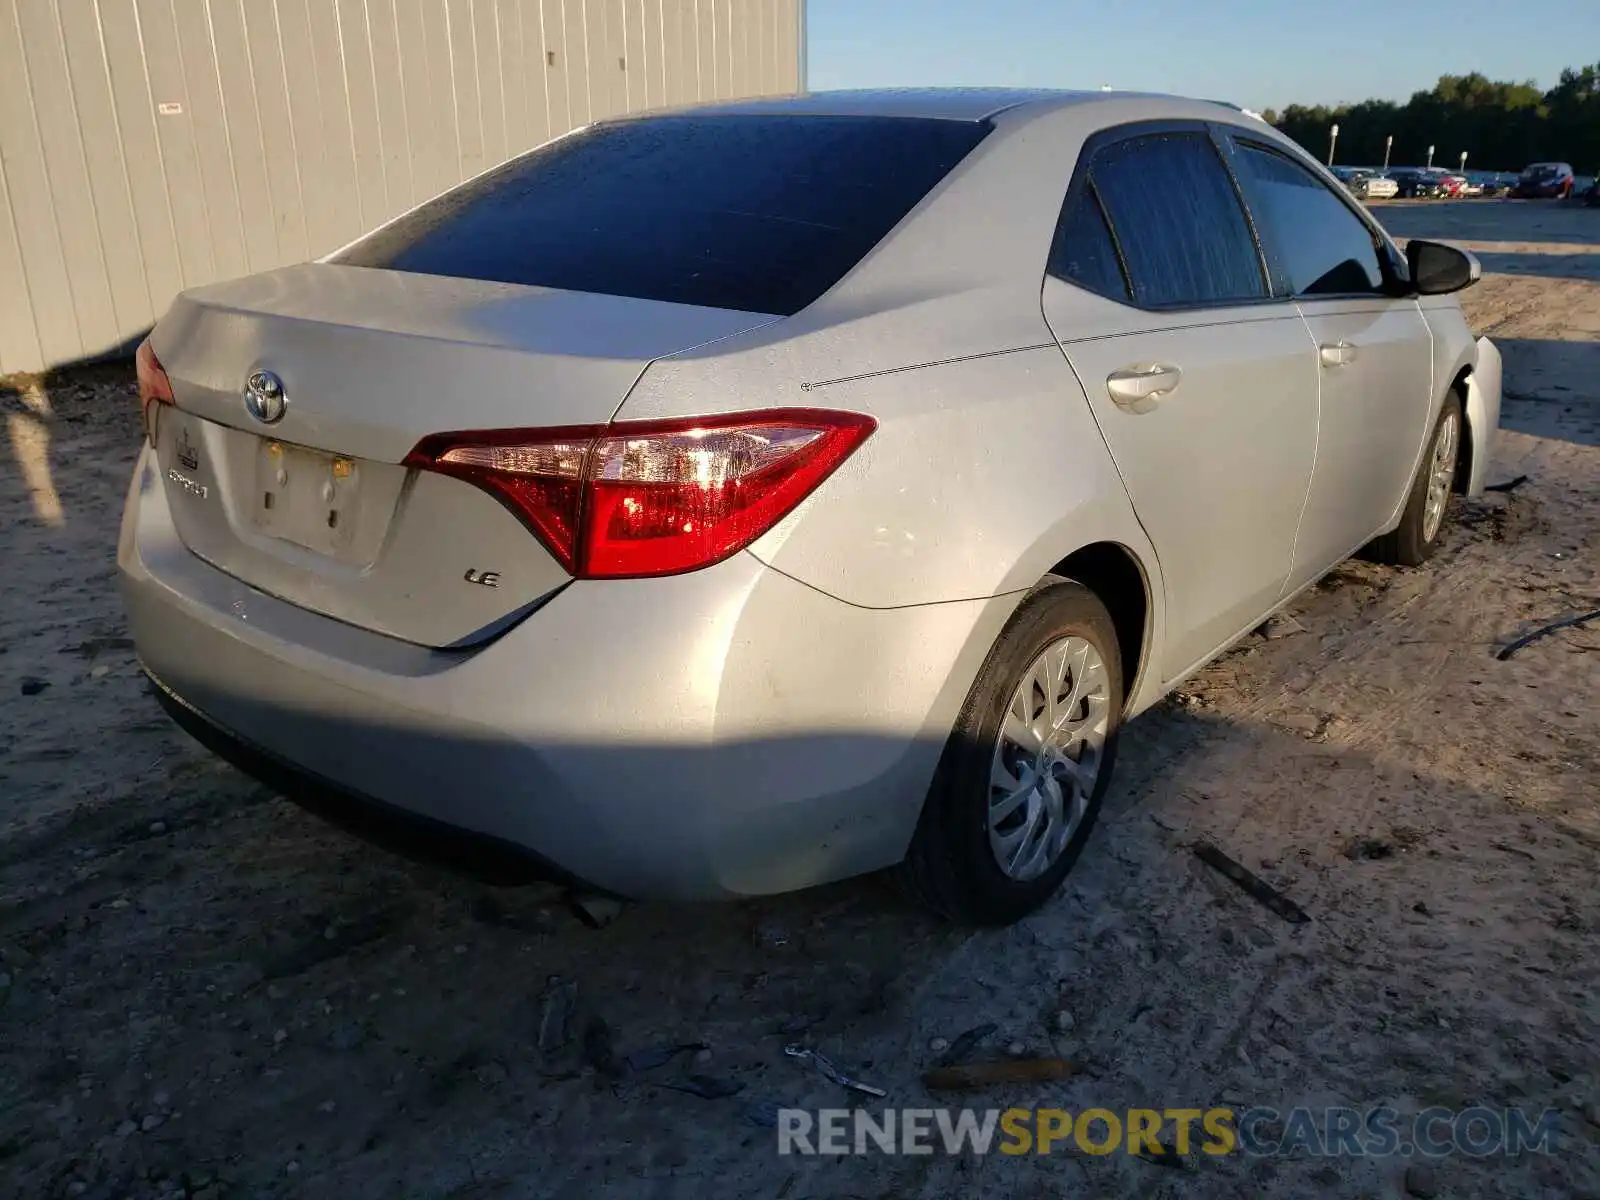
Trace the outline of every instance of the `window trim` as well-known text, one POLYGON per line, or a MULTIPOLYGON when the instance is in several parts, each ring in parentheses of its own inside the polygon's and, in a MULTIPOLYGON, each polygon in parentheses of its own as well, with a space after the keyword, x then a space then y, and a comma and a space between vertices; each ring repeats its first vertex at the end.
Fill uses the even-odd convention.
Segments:
POLYGON ((1175 313, 1225 310, 1286 302, 1286 297, 1279 294, 1275 265, 1230 160, 1231 148, 1219 134, 1222 127, 1213 122, 1188 117, 1137 121, 1102 127, 1085 139, 1067 187, 1052 236, 1045 274, 1088 294, 1134 310, 1153 313, 1175 313), (1138 138, 1164 134, 1200 135, 1209 141, 1228 180, 1253 244, 1266 295, 1220 301, 1209 300, 1157 305, 1142 303, 1137 296, 1114 220, 1093 183, 1091 172, 1095 156, 1107 147, 1138 138), (1105 219, 1127 292, 1125 297, 1108 296, 1055 271, 1055 252, 1069 211, 1086 188, 1105 219))
POLYGON ((1275 231, 1267 228, 1262 231, 1262 244, 1270 260, 1275 290, 1282 286, 1281 298, 1301 304, 1404 299, 1411 294, 1409 277, 1403 267, 1405 260, 1387 234, 1366 209, 1341 187, 1331 187, 1318 174, 1319 165, 1298 149, 1261 137, 1257 131, 1222 125, 1217 132, 1227 142, 1229 167, 1246 205, 1253 208, 1245 170, 1238 160, 1241 150, 1248 149, 1278 156, 1305 170, 1359 222, 1372 240, 1384 284, 1377 290, 1349 292, 1307 294, 1293 289, 1275 231))

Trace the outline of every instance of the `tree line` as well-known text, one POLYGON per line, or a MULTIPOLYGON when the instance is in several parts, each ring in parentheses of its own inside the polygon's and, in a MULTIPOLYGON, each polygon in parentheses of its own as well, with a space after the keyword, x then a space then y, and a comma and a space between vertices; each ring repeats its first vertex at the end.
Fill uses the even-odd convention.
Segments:
POLYGON ((1600 171, 1600 65, 1564 69, 1556 86, 1542 91, 1531 82, 1492 81, 1480 73, 1442 76, 1431 90, 1416 92, 1403 104, 1378 99, 1334 107, 1291 105, 1279 113, 1269 110, 1261 115, 1314 155, 1326 161, 1332 124, 1339 124, 1335 162, 1374 166, 1384 161, 1385 140, 1392 136, 1391 166, 1424 164, 1430 144, 1436 148, 1434 165, 1456 168, 1462 151, 1468 152, 1467 169, 1515 171, 1534 161, 1570 162, 1579 175, 1600 171))

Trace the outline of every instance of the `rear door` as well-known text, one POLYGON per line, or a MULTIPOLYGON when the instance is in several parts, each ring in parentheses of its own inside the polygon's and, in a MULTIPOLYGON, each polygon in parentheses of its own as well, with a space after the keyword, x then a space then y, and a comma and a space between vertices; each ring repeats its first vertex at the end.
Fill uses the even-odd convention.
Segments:
POLYGON ((1316 577, 1374 536, 1393 517, 1409 486, 1432 409, 1432 335, 1415 299, 1387 295, 1386 278, 1394 274, 1390 244, 1351 203, 1283 149, 1236 135, 1233 162, 1250 207, 1265 238, 1279 291, 1296 299, 1317 346, 1321 417, 1316 464, 1289 585, 1291 589, 1316 577))
POLYGON ((1067 196, 1044 289, 1044 314, 1090 401, 1141 522, 1156 549, 1167 594, 1167 634, 1158 665, 1164 682, 1177 676, 1264 614, 1280 595, 1290 568, 1298 522, 1311 475, 1317 436, 1316 366, 1310 339, 1293 303, 1273 300, 1262 255, 1219 149, 1205 125, 1195 123, 1107 130, 1089 144, 1067 196))

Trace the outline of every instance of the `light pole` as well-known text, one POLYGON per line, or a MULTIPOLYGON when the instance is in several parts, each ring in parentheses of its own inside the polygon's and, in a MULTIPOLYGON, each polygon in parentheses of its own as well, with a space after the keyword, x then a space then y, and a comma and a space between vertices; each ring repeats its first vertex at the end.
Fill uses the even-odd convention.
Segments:
POLYGON ((1427 151, 1427 159, 1426 166, 1431 169, 1436 147, 1430 144, 1427 151))
POLYGON ((1386 136, 1385 150, 1383 164, 1383 169, 1386 173, 1390 162, 1390 157, 1393 140, 1393 135, 1386 136))
POLYGON ((1330 142, 1327 162, 1330 167, 1333 164, 1336 144, 1339 133, 1339 124, 1333 123, 1330 129, 1330 142))
POLYGON ((1468 157, 1468 151, 1464 151, 1460 154, 1459 167, 1460 172, 1464 174, 1468 157))

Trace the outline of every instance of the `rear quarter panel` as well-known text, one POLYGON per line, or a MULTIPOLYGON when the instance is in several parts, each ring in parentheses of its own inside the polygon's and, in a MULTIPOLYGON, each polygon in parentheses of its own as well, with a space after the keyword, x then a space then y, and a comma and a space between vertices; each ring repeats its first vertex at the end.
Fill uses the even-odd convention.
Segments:
POLYGON ((832 385, 812 393, 818 404, 875 413, 879 430, 823 487, 751 548, 768 564, 851 603, 877 608, 970 599, 1028 589, 1073 549, 1104 539, 1139 549, 1145 540, 1078 384, 1054 344, 832 385))

